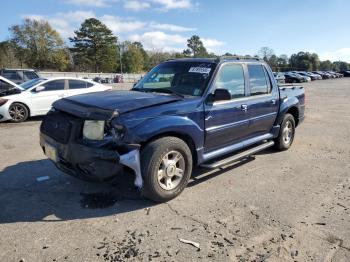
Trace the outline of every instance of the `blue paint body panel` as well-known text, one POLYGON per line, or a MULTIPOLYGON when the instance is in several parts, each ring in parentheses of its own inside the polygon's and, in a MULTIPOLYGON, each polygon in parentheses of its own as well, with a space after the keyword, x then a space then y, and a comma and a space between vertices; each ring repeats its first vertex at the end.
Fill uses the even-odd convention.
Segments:
MULTIPOLYGON (((183 138, 186 142, 190 141, 194 148, 197 164, 216 158, 259 142, 277 137, 279 133, 279 127, 286 113, 292 111, 296 118, 296 122, 300 123, 304 117, 305 99, 304 88, 296 86, 279 87, 276 82, 269 67, 264 62, 253 60, 226 60, 202 59, 206 63, 216 63, 215 71, 205 91, 201 97, 188 97, 184 98, 171 94, 147 93, 131 91, 117 91, 83 95, 67 98, 54 104, 55 108, 78 116, 78 112, 82 107, 92 111, 96 108, 112 112, 116 110, 121 114, 113 120, 116 124, 124 126, 126 131, 123 141, 129 144, 144 144, 156 137, 167 135, 175 135, 183 138), (238 63, 243 66, 245 74, 245 97, 219 103, 208 102, 208 98, 215 91, 214 80, 221 67, 228 63, 238 63), (271 90, 270 94, 250 96, 249 76, 247 67, 250 63, 264 66, 270 80, 271 90), (244 106, 248 110, 241 110, 244 106)), ((164 63, 176 63, 177 60, 164 63)), ((85 115, 94 116, 85 112, 85 115)))

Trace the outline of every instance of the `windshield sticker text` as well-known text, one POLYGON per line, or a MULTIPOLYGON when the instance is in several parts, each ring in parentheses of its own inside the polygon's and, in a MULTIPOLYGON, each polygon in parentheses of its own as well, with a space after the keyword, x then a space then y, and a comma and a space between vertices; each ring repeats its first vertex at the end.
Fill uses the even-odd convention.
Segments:
POLYGON ((211 70, 211 68, 197 67, 191 67, 189 70, 190 73, 196 73, 205 74, 209 74, 211 70))

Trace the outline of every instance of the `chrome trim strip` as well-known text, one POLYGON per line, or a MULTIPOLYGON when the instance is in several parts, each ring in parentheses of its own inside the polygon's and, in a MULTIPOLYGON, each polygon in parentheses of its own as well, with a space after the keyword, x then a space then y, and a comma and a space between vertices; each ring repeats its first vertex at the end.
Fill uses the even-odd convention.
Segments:
POLYGON ((273 116, 277 114, 277 112, 272 112, 274 113, 270 113, 263 115, 248 119, 249 120, 243 120, 232 123, 226 124, 223 125, 210 127, 205 130, 208 132, 212 132, 219 129, 219 130, 224 128, 233 127, 241 124, 246 122, 253 121, 265 118, 271 116, 273 116))

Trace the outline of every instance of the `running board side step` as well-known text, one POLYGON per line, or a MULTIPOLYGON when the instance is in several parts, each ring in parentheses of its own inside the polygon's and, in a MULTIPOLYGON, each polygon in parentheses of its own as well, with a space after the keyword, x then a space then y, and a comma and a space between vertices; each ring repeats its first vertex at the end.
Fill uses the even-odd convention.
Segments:
POLYGON ((247 157, 251 155, 266 149, 273 146, 275 144, 274 141, 268 141, 270 142, 265 142, 265 143, 247 150, 240 153, 224 159, 218 161, 200 165, 200 166, 205 168, 212 169, 218 168, 232 163, 247 157))

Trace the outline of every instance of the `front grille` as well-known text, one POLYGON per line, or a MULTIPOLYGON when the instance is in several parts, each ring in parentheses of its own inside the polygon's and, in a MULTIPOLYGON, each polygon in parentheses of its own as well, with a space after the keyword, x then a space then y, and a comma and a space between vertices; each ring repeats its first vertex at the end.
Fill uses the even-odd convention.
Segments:
POLYGON ((55 111, 57 112, 51 112, 45 116, 45 117, 42 122, 41 127, 41 132, 57 141, 58 142, 65 144, 67 144, 69 140, 72 129, 72 124, 74 120, 74 117, 64 113, 55 111))

